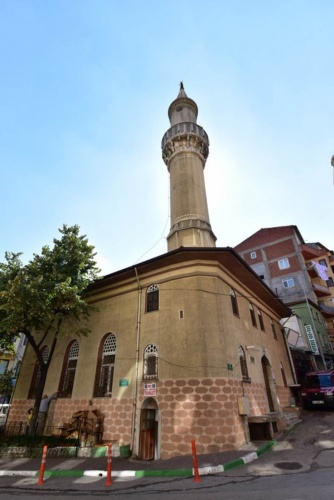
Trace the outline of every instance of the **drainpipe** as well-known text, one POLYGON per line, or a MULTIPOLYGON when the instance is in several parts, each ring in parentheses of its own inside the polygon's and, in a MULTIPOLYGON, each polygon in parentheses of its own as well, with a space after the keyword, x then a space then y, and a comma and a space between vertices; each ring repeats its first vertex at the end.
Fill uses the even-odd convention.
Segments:
POLYGON ((290 364, 290 367, 292 371, 294 382, 296 384, 298 384, 297 378, 296 374, 292 357, 290 348, 288 343, 288 339, 287 339, 290 329, 285 327, 282 327, 282 331, 285 343, 286 349, 288 356, 290 364), (286 330, 288 330, 287 334, 286 331, 286 330))
POLYGON ((135 368, 135 379, 134 383, 133 404, 132 422, 131 437, 131 450, 135 449, 134 448, 134 444, 136 424, 137 399, 138 391, 138 381, 139 359, 139 344, 140 336, 141 314, 141 304, 142 290, 139 279, 137 268, 134 268, 138 285, 138 305, 137 316, 136 339, 136 345, 135 368))
POLYGON ((307 305, 308 311, 311 321, 314 333, 314 336, 316 340, 318 345, 318 349, 321 357, 324 369, 326 369, 326 364, 323 351, 318 333, 315 327, 315 326, 311 310, 309 305, 308 298, 305 290, 303 286, 304 296, 305 294, 305 300, 307 305))
MULTIPOLYGON (((283 324, 281 324, 281 329, 283 336, 290 364, 290 367, 293 375, 294 383, 298 384, 297 376, 295 370, 294 363, 292 357, 291 350, 288 342, 288 338, 289 332, 291 329, 287 327, 283 326, 295 315, 291 314, 288 318, 287 317, 283 324), (287 332, 285 331, 288 330, 287 332)), ((299 336, 300 336, 300 332, 297 332, 299 336)), ((298 321, 298 325, 299 327, 299 323, 298 321)))

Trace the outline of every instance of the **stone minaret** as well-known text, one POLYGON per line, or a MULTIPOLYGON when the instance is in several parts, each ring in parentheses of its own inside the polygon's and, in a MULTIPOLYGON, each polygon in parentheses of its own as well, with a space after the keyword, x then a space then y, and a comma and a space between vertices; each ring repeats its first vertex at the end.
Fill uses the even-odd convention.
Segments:
POLYGON ((209 139, 204 129, 197 124, 198 107, 192 99, 188 98, 181 82, 179 95, 171 104, 168 111, 171 127, 165 134, 162 140, 162 155, 170 174, 170 190, 171 226, 168 238, 168 251, 181 247, 215 247, 216 238, 212 231, 209 218, 204 178, 204 168, 209 152, 209 139))

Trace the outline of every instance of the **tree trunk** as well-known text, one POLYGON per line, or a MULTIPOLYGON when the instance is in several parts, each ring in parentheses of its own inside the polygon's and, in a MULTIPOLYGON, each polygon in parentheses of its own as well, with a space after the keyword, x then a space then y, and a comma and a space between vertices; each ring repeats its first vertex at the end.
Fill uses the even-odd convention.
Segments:
POLYGON ((36 397, 34 407, 33 415, 30 424, 28 434, 31 435, 35 435, 37 428, 38 414, 42 398, 44 391, 48 369, 48 365, 43 362, 42 367, 40 364, 40 379, 38 387, 36 389, 36 397))

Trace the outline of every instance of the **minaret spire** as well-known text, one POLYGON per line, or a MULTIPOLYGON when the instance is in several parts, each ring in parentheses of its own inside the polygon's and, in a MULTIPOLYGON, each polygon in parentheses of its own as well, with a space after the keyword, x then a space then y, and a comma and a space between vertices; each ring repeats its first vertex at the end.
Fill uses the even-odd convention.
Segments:
POLYGON ((187 96, 185 92, 183 83, 181 80, 180 85, 180 90, 178 96, 178 98, 183 97, 187 97, 187 96))
POLYGON ((198 107, 194 101, 188 97, 185 92, 183 82, 181 82, 179 94, 169 107, 168 114, 171 126, 162 139, 162 155, 170 174, 171 227, 168 237, 168 252, 181 246, 188 247, 215 247, 216 238, 212 231, 209 218, 203 170, 209 153, 209 139, 204 129, 197 124, 198 107))

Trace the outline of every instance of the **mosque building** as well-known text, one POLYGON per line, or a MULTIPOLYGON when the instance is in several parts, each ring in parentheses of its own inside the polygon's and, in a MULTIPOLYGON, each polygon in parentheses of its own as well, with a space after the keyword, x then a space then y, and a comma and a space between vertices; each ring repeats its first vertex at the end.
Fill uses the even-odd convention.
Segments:
MULTIPOLYGON (((170 175, 170 201, 171 227, 167 238, 168 248, 167 253, 110 274, 90 286, 87 300, 100 310, 91 314, 89 336, 82 338, 60 337, 51 362, 45 388, 48 395, 59 390, 59 397, 52 404, 48 425, 63 426, 76 411, 97 410, 104 416, 102 441, 128 444, 134 454, 142 461, 191 454, 191 440, 195 439, 198 453, 211 453, 240 447, 250 439, 258 422, 270 422, 269 432, 273 434, 284 426, 284 410, 291 402, 291 388, 295 382, 288 353, 288 347, 280 326, 280 320, 291 315, 290 311, 232 247, 219 248, 210 223, 204 176, 204 170, 209 151, 209 136, 197 122, 198 109, 196 103, 188 97, 182 84, 179 93, 168 109, 170 127, 162 138, 162 156, 170 175)), ((33 351, 28 344, 13 399, 10 417, 12 421, 24 420, 27 411, 33 404, 34 389, 38 381, 33 351)), ((49 346, 46 338, 44 352, 47 359, 49 346)))

